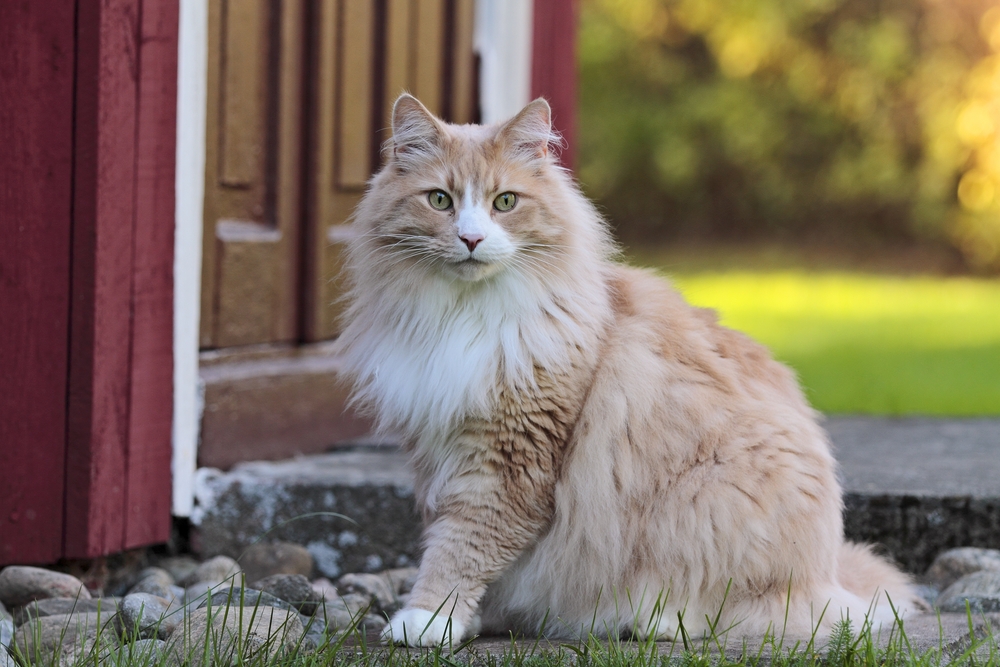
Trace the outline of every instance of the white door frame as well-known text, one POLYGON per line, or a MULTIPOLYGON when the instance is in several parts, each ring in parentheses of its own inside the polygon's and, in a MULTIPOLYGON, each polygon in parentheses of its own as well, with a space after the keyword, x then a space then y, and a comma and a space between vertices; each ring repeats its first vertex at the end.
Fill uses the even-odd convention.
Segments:
POLYGON ((172 478, 173 482, 172 511, 175 516, 190 517, 194 498, 194 477, 203 398, 198 373, 204 186, 206 149, 208 23, 208 0, 180 0, 179 12, 177 126, 175 197, 174 322, 174 381, 172 478))

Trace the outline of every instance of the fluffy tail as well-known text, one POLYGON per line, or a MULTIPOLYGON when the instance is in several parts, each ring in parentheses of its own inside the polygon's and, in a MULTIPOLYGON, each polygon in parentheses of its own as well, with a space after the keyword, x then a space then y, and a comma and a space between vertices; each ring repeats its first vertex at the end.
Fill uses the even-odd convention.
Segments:
POLYGON ((910 578, 886 559, 873 553, 870 546, 846 542, 841 547, 838 557, 838 580, 842 587, 862 600, 869 608, 860 610, 851 609, 851 618, 860 618, 867 612, 874 621, 890 625, 897 614, 901 618, 908 614, 927 610, 928 606, 914 589, 910 578))

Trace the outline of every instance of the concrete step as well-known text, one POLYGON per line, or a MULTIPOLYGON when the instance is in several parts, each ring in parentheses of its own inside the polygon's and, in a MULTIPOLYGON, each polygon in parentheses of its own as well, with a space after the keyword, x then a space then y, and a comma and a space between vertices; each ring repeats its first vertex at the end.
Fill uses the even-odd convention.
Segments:
MULTIPOLYGON (((416 564, 420 553, 420 524, 413 506, 413 481, 403 453, 394 446, 360 446, 353 449, 274 462, 240 463, 227 473, 205 468, 199 471, 196 541, 203 555, 226 554, 237 558, 247 546, 259 540, 286 540, 306 545, 316 558, 318 568, 327 576, 416 564)), ((923 573, 937 553, 955 546, 1000 547, 1000 419, 956 419, 837 417, 826 421, 840 465, 845 495, 845 528, 849 539, 875 543, 910 572, 923 573)))

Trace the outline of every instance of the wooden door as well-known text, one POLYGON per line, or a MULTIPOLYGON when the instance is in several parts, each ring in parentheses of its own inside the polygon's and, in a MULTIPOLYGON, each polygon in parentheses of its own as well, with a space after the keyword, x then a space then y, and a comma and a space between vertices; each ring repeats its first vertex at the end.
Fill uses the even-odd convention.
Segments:
POLYGON ((297 340, 298 334, 298 238, 301 214, 300 179, 302 147, 302 128, 305 0, 209 0, 209 48, 201 333, 201 347, 218 347, 297 340))
POLYGON ((391 104, 404 89, 417 95, 431 110, 455 122, 472 122, 477 116, 472 0, 210 0, 207 149, 201 339, 203 349, 251 344, 307 342, 333 338, 337 331, 340 255, 349 231, 346 223, 372 173, 380 167, 380 146, 387 139, 391 104))

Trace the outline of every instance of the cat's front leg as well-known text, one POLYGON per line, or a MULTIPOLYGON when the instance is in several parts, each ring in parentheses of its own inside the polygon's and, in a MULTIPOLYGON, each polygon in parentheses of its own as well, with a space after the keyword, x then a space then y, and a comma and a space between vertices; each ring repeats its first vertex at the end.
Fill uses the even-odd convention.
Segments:
POLYGON ((469 475, 455 485, 461 489, 444 499, 438 516, 428 527, 425 537, 426 547, 415 584, 406 608, 396 613, 382 634, 383 640, 415 646, 426 646, 455 644, 478 631, 478 605, 488 585, 498 577, 538 535, 551 513, 551 487, 536 477, 525 484, 523 474, 469 475))

